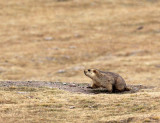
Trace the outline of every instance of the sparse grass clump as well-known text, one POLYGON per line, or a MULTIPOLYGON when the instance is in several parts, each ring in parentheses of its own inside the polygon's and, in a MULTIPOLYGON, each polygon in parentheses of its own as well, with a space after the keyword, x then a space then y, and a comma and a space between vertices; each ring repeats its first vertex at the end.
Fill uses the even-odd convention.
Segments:
MULTIPOLYGON (((35 88, 36 91, 32 91, 32 89, 26 87, 25 89, 27 93, 18 93, 23 91, 19 91, 18 88, 14 87, 14 92, 11 88, 11 91, 4 89, 0 91, 0 95, 3 95, 0 102, 3 107, 1 110, 2 121, 7 121, 6 117, 10 116, 12 123, 17 120, 21 122, 42 119, 42 121, 49 122, 49 121, 60 122, 71 121, 76 122, 78 117, 80 122, 84 121, 89 119, 89 122, 97 121, 98 122, 105 121, 109 121, 108 117, 109 118, 116 117, 116 118, 125 116, 133 114, 135 115, 135 120, 137 114, 141 114, 140 119, 143 115, 147 113, 149 117, 153 115, 150 114, 155 113, 153 114, 159 113, 160 105, 159 101, 157 103, 158 97, 155 101, 154 99, 160 95, 155 95, 151 92, 148 94, 151 96, 144 96, 144 93, 134 94, 138 96, 130 96, 130 94, 101 94, 94 95, 78 94, 74 94, 69 92, 65 92, 57 89, 45 88, 35 88), (26 117, 25 119, 22 117, 26 117)), ((151 119, 159 120, 158 115, 151 119)))

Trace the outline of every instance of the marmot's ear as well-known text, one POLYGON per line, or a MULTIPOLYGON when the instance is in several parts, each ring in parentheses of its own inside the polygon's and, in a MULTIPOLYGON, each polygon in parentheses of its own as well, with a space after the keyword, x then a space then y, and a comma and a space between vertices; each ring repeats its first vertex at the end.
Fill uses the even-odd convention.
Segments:
POLYGON ((97 71, 97 70, 93 70, 93 71, 96 75, 97 71))

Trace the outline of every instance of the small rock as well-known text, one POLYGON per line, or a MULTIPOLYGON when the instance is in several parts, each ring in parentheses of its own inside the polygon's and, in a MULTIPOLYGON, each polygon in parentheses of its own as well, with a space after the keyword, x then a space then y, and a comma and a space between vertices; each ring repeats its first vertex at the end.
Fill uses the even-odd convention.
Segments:
POLYGON ((138 30, 142 30, 143 28, 143 26, 140 26, 136 29, 138 30))
MULTIPOLYGON (((82 38, 83 35, 77 33, 73 35, 75 36, 74 37, 78 38, 82 38)), ((81 15, 83 15, 82 13, 81 15)))
POLYGON ((160 33, 160 30, 156 30, 155 33, 160 33))
POLYGON ((59 48, 51 48, 54 50, 59 50, 59 48))
POLYGON ((89 106, 89 108, 92 108, 94 106, 89 106))
POLYGON ((47 41, 49 41, 53 40, 53 37, 45 37, 44 39, 47 41))
POLYGON ((76 84, 70 84, 72 85, 68 85, 71 87, 76 87, 76 84))
POLYGON ((5 69, 1 68, 0 69, 0 73, 5 72, 5 69))
POLYGON ((33 98, 33 96, 26 96, 29 98, 33 98))
POLYGON ((84 68, 84 66, 76 66, 72 69, 75 71, 83 70, 84 68))
POLYGON ((111 54, 106 54, 106 55, 98 58, 97 60, 101 61, 106 60, 111 60, 116 58, 116 56, 111 54))
POLYGON ((28 92, 16 92, 19 94, 26 94, 28 92))
POLYGON ((155 67, 160 68, 160 65, 155 65, 155 67))
POLYGON ((57 73, 65 73, 67 71, 63 69, 60 70, 59 69, 57 73))
POLYGON ((75 106, 71 106, 68 108, 73 109, 75 108, 75 106))
POLYGON ((46 57, 45 59, 48 61, 55 61, 57 59, 53 57, 46 57))
POLYGON ((70 56, 65 55, 64 57, 63 55, 63 58, 68 59, 70 59, 70 56))
POLYGON ((69 46, 70 49, 74 49, 78 47, 75 46, 69 46))
POLYGON ((59 48, 57 47, 53 47, 55 48, 48 48, 48 50, 59 50, 59 48))
POLYGON ((64 2, 69 0, 57 0, 57 2, 64 2))
POLYGON ((67 85, 67 83, 63 83, 63 85, 67 85))

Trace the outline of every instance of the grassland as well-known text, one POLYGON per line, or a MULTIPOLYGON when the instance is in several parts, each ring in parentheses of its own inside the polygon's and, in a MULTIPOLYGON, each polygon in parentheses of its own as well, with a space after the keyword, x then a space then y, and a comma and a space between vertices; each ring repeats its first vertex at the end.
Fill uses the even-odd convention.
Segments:
POLYGON ((0 5, 1 9, 0 14, 1 21, 0 26, 0 81, 11 80, 17 80, 24 81, 28 80, 45 81, 75 82, 88 83, 91 81, 83 75, 83 68, 97 68, 103 70, 116 72, 123 76, 128 84, 140 84, 148 86, 155 86, 155 89, 145 90, 141 90, 140 92, 132 94, 105 94, 91 95, 72 93, 50 88, 37 88, 21 87, 0 88, 0 103, 1 109, 0 116, 0 122, 89 122, 160 122, 160 47, 160 2, 157 0, 111 0, 47 0, 13 0, 11 1, 1 0, 0 5))

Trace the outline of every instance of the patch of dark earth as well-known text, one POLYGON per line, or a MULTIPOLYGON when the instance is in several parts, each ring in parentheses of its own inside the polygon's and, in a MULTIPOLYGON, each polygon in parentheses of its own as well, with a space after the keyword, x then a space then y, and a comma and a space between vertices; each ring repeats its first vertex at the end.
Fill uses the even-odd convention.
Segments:
MULTIPOLYGON (((100 88, 94 89, 89 88, 90 86, 89 84, 85 83, 76 83, 60 82, 53 82, 37 81, 22 81, 24 82, 18 81, 0 81, 0 87, 14 87, 12 86, 19 87, 33 87, 37 88, 41 87, 56 88, 58 89, 67 91, 72 92, 78 93, 91 94, 110 93, 104 88, 100 88)), ((152 86, 136 85, 127 85, 128 88, 130 88, 130 91, 119 92, 115 91, 113 93, 123 94, 130 93, 137 93, 135 92, 143 91, 145 89, 152 89, 156 87, 152 86)))

